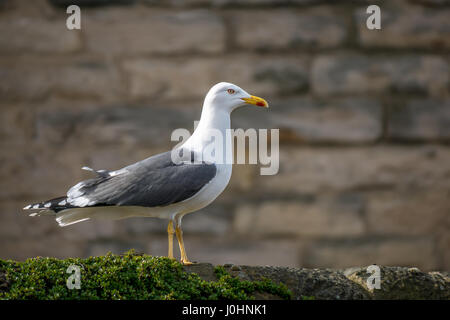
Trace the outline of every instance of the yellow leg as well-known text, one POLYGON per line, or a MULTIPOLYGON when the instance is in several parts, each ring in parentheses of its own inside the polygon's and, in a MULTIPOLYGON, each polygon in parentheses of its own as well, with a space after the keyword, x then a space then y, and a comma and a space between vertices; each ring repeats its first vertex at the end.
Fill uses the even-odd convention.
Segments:
POLYGON ((172 259, 174 259, 173 250, 173 236, 175 232, 174 228, 173 227, 173 221, 171 220, 170 219, 167 230, 168 234, 168 257, 172 259))
POLYGON ((176 234, 180 249, 181 257, 181 263, 185 265, 190 265, 193 263, 188 260, 188 259, 185 251, 183 237, 183 233, 180 227, 178 225, 176 228, 176 234))

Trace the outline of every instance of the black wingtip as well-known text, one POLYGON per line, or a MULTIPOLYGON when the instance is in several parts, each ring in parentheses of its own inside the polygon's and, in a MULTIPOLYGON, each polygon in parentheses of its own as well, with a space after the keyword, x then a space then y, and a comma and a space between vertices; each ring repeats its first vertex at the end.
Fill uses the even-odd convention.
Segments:
POLYGON ((57 212, 64 209, 72 207, 67 201, 67 197, 65 196, 61 196, 63 197, 60 197, 49 200, 42 202, 30 204, 24 207, 23 210, 52 210, 56 212, 57 212))

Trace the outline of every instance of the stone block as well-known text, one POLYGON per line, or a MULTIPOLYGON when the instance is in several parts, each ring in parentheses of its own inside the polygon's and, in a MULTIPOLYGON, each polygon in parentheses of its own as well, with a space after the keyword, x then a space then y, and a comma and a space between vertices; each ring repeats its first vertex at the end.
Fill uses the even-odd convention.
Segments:
POLYGON ((444 146, 436 146, 431 148, 426 146, 381 146, 336 148, 331 147, 307 148, 284 147, 280 149, 280 168, 278 174, 271 176, 255 176, 253 187, 257 185, 260 192, 287 194, 304 194, 328 192, 384 190, 406 190, 410 189, 423 190, 430 188, 450 188, 448 180, 450 169, 449 164, 450 150, 444 146))
POLYGON ((434 253, 434 244, 431 239, 419 237, 413 238, 392 239, 384 238, 386 239, 365 240, 361 239, 349 241, 348 240, 336 241, 325 241, 321 243, 313 244, 305 250, 304 263, 304 267, 325 268, 345 268, 357 265, 370 265, 374 264, 381 265, 410 266, 415 266, 425 271, 435 270, 438 265, 438 261, 434 253))
POLYGON ((129 79, 129 94, 132 99, 167 100, 187 101, 195 99, 200 107, 207 92, 214 84, 224 81, 235 83, 251 93, 266 96, 277 94, 290 94, 306 90, 308 83, 308 57, 263 57, 243 54, 245 55, 231 55, 224 57, 210 58, 142 59, 126 60, 123 67, 129 79))
POLYGON ((351 203, 347 203, 337 198, 333 199, 319 199, 314 203, 307 204, 299 202, 289 201, 267 201, 257 205, 245 205, 237 209, 234 215, 233 227, 238 233, 245 234, 258 234, 266 237, 277 236, 284 236, 293 235, 303 237, 319 237, 358 236, 364 234, 365 228, 360 212, 362 203, 355 205, 351 203))
POLYGON ((311 74, 311 84, 313 92, 320 95, 361 94, 359 95, 396 93, 438 96, 445 96, 448 90, 449 80, 449 69, 447 61, 436 55, 411 55, 397 56, 348 54, 340 54, 336 55, 320 55, 313 62, 311 74))
POLYGON ((133 6, 116 8, 110 7, 99 10, 87 11, 84 16, 84 25, 86 44, 89 51, 106 55, 162 54, 176 54, 189 52, 213 54, 225 51, 225 30, 221 18, 211 11, 203 10, 193 10, 177 12, 133 6))
POLYGON ((366 26, 366 20, 369 16, 364 9, 358 9, 355 15, 356 23, 358 30, 358 41, 362 46, 370 48, 400 48, 405 49, 412 48, 435 49, 446 49, 450 48, 450 40, 448 35, 448 31, 450 27, 450 9, 445 7, 439 9, 414 6, 404 6, 400 7, 382 7, 381 18, 381 30, 369 30, 366 26))
POLYGON ((374 142, 382 136, 382 107, 378 100, 365 98, 342 98, 329 100, 305 96, 288 98, 275 98, 269 99, 270 109, 266 112, 247 108, 236 111, 233 115, 233 127, 242 128, 280 129, 280 142, 313 143, 334 143, 345 144, 374 142))
POLYGON ((239 48, 257 51, 287 50, 291 49, 308 48, 329 48, 336 47, 344 43, 348 35, 348 24, 345 18, 329 7, 319 7, 300 11, 281 9, 273 9, 269 11, 258 10, 246 11, 230 11, 229 16, 234 32, 233 43, 239 48))
POLYGON ((440 99, 416 99, 407 101, 404 106, 391 106, 390 110, 388 134, 389 137, 396 140, 423 141, 450 140, 450 100, 440 99))

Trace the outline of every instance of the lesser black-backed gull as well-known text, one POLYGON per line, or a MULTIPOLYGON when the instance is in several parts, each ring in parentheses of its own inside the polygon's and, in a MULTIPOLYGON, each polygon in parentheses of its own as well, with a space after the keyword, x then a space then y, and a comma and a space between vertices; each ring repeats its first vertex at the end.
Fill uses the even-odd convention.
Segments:
POLYGON ((267 102, 263 99, 249 94, 239 87, 230 83, 222 82, 213 86, 206 95, 200 120, 192 136, 180 146, 171 151, 158 154, 115 171, 99 170, 83 167, 83 169, 92 171, 96 174, 95 178, 83 181, 70 188, 65 196, 26 206, 24 210, 33 210, 33 216, 51 213, 56 215, 56 220, 61 227, 95 218, 118 219, 133 217, 155 217, 169 220, 168 229, 169 248, 168 256, 173 259, 173 234, 175 233, 179 244, 182 264, 190 264, 185 251, 182 234, 181 221, 185 214, 196 211, 210 204, 228 185, 232 171, 232 149, 231 137, 225 133, 230 127, 230 113, 237 108, 249 104, 268 108, 267 102), (211 140, 210 130, 221 134, 224 139, 219 151, 228 158, 223 161, 203 161, 205 149, 210 146, 211 140), (173 161, 173 154, 188 155, 190 159, 202 159, 202 161, 173 161))

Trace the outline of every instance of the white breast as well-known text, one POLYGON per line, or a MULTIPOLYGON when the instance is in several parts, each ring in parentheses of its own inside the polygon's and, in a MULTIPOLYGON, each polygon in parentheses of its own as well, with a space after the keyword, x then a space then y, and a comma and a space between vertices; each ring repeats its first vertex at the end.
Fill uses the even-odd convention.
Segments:
POLYGON ((218 197, 224 190, 228 184, 231 177, 232 171, 232 164, 217 164, 217 173, 215 177, 207 184, 194 196, 186 200, 179 203, 181 208, 180 213, 186 214, 203 208, 208 205, 218 197))

